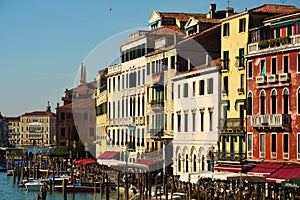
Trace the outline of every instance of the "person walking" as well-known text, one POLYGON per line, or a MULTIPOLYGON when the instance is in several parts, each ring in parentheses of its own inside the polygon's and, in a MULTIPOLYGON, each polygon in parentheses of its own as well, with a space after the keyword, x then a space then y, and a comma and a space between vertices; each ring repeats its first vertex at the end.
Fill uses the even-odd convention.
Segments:
POLYGON ((48 187, 46 183, 44 182, 43 182, 40 188, 40 191, 42 195, 42 200, 46 200, 47 193, 48 187))

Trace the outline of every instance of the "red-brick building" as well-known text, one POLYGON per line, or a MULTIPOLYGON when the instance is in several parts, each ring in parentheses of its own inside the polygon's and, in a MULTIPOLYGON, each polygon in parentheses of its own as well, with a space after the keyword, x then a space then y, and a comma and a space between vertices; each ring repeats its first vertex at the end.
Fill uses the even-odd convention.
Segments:
POLYGON ((254 161, 299 162, 300 158, 300 93, 300 10, 289 14, 275 16, 264 21, 264 26, 250 29, 250 40, 248 46, 247 65, 247 159, 254 161))
POLYGON ((57 125, 56 146, 63 146, 67 145, 71 149, 75 147, 77 151, 82 142, 84 145, 86 142, 89 147, 88 151, 89 150, 92 154, 95 150, 94 144, 95 138, 96 115, 95 106, 95 99, 93 99, 93 95, 96 89, 96 81, 91 82, 87 83, 85 79, 85 68, 83 66, 81 76, 80 85, 72 89, 66 89, 64 98, 62 96, 63 104, 61 107, 58 103, 56 110, 57 118, 57 125))

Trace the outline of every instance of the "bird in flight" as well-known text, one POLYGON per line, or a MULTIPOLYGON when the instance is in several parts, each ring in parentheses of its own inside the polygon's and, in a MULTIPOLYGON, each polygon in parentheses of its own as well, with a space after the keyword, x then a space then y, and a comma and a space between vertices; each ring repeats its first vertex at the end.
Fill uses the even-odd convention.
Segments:
POLYGON ((110 12, 112 10, 112 6, 110 6, 109 9, 110 12))

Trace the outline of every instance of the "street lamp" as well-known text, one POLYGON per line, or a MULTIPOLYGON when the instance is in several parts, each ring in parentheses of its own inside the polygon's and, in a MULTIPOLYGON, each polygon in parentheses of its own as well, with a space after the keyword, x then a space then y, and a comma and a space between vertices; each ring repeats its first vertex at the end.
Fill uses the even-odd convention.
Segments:
POLYGON ((129 154, 127 145, 129 144, 126 144, 125 155, 125 163, 126 161, 125 170, 125 199, 129 199, 128 188, 129 190, 128 183, 128 160, 129 154))

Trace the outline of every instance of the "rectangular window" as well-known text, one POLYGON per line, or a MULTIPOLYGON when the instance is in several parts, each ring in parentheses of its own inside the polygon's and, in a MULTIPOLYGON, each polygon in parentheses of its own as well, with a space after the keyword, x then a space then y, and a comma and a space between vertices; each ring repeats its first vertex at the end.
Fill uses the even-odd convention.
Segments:
POLYGON ((138 70, 137 75, 137 86, 140 86, 141 80, 140 82, 141 78, 141 72, 142 71, 138 70))
POLYGON ((246 19, 244 18, 240 19, 239 20, 239 30, 240 34, 241 32, 245 32, 246 26, 246 19))
POLYGON ((288 73, 289 71, 289 56, 284 56, 283 59, 283 73, 288 73))
POLYGON ((229 68, 229 51, 223 51, 223 70, 228 70, 229 68))
POLYGON ((252 140, 253 142, 253 137, 252 132, 250 135, 248 132, 247 137, 247 142, 248 146, 247 144, 247 150, 248 152, 252 152, 253 148, 253 144, 252 140))
POLYGON ((178 85, 178 89, 177 92, 178 90, 177 94, 179 100, 180 98, 180 91, 181 93, 180 89, 180 85, 178 85))
POLYGON ((265 76, 266 72, 266 61, 265 60, 261 60, 260 63, 260 76, 265 76))
POLYGON ((223 92, 221 93, 228 95, 228 76, 224 76, 223 79, 223 92))
POLYGON ((272 65, 271 68, 272 66, 271 71, 271 73, 274 74, 278 73, 276 72, 277 70, 277 58, 275 57, 273 57, 271 61, 272 65))
POLYGON ((200 112, 200 131, 203 132, 204 130, 204 112, 200 112))
POLYGON ((193 96, 197 95, 196 94, 196 82, 194 80, 193 85, 193 96))
POLYGON ((174 99, 174 83, 172 83, 172 99, 174 99))
POLYGON ((174 130, 174 113, 172 113, 171 116, 171 130, 174 130))
POLYGON ((289 137, 288 136, 290 135, 286 134, 283 134, 283 152, 285 153, 289 153, 289 137))
POLYGON ((287 28, 287 36, 291 36, 292 34, 292 25, 288 25, 287 28))
POLYGON ((178 113, 177 118, 177 128, 178 132, 181 132, 181 115, 182 114, 178 113))
POLYGON ((170 64, 172 69, 175 69, 175 56, 171 56, 171 63, 170 64))
POLYGON ((213 113, 211 110, 209 113, 209 131, 212 131, 213 127, 212 129, 213 125, 213 113))
POLYGON ((229 36, 230 32, 229 30, 230 28, 229 23, 225 23, 224 25, 223 23, 223 36, 229 36))
POLYGON ((143 69, 142 72, 142 85, 146 84, 145 83, 145 69, 143 69))
POLYGON ((186 112, 184 115, 184 124, 185 122, 184 132, 187 132, 188 130, 188 115, 186 112))
POLYGON ((244 67, 244 48, 240 48, 239 51, 239 67, 244 67))
POLYGON ((241 88, 243 92, 245 88, 244 89, 244 85, 245 79, 244 81, 245 77, 244 79, 245 75, 243 74, 241 74, 240 77, 240 90, 241 88))
POLYGON ((253 74, 253 65, 252 61, 249 61, 248 64, 248 69, 247 72, 248 70, 247 76, 248 74, 248 78, 252 78, 253 74))
POLYGON ((276 28, 275 32, 276 36, 276 38, 279 38, 280 36, 280 28, 276 28))
POLYGON ((89 131, 89 135, 90 137, 94 137, 94 128, 90 128, 89 131))
POLYGON ((147 71, 146 69, 147 73, 146 71, 147 75, 150 75, 150 63, 147 63, 147 71))
POLYGON ((207 93, 209 94, 213 94, 213 78, 209 78, 208 80, 207 93))
POLYGON ((65 137, 65 128, 63 126, 61 129, 61 137, 65 137))
POLYGON ((168 126, 167 122, 168 122, 167 118, 167 114, 165 114, 164 117, 164 130, 167 130, 167 124, 168 126))
POLYGON ((200 80, 199 83, 199 95, 204 95, 204 88, 205 88, 204 84, 204 80, 200 80))
POLYGON ((265 153, 265 134, 260 134, 260 147, 259 145, 260 151, 261 153, 265 153))
POLYGON ((84 120, 88 120, 88 113, 84 113, 84 120))
POLYGON ((192 123, 193 132, 197 131, 196 130, 196 114, 194 111, 192 114, 192 121, 193 125, 192 123))
POLYGON ((277 135, 275 134, 271 134, 271 151, 272 153, 276 153, 277 149, 276 147, 276 143, 277 135))
POLYGON ((298 133, 297 136, 297 151, 298 155, 297 158, 300 159, 300 133, 298 133))
POLYGON ((300 54, 298 54, 297 57, 297 72, 300 72, 300 54))
POLYGON ((65 119, 65 113, 63 111, 61 114, 61 120, 64 121, 65 119))
POLYGON ((182 86, 184 86, 183 91, 184 94, 183 95, 184 98, 187 98, 188 96, 188 83, 186 83, 182 86))

